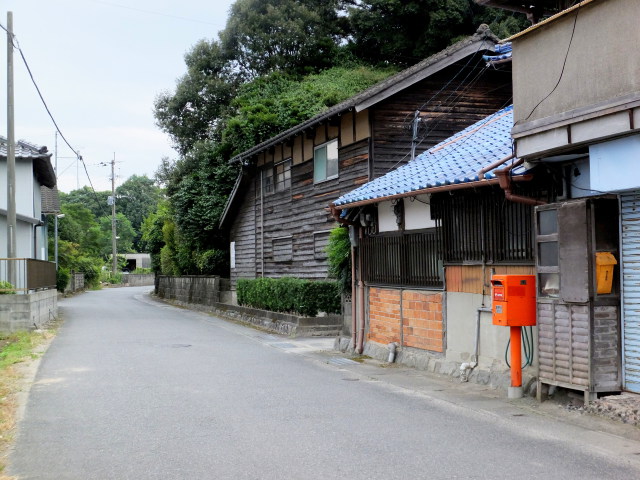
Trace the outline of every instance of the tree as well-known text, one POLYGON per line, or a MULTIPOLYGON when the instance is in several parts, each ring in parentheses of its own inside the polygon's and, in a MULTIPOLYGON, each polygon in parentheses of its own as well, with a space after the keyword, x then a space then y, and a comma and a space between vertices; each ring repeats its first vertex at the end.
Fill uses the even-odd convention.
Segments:
POLYGON ((348 15, 351 31, 350 48, 358 58, 373 63, 388 63, 404 66, 411 65, 441 50, 462 37, 472 34, 481 23, 489 23, 494 33, 505 35, 516 33, 526 26, 526 20, 523 16, 515 16, 496 10, 478 6, 471 0, 365 0, 352 3, 348 15))
POLYGON ((231 63, 218 42, 201 40, 184 56, 188 72, 179 79, 174 93, 166 91, 156 97, 154 105, 154 114, 158 127, 170 136, 177 151, 184 156, 198 141, 203 141, 215 137, 216 128, 235 92, 237 85, 237 75, 231 68, 231 63))
POLYGON ((104 191, 98 192, 87 186, 85 186, 80 189, 74 190, 67 194, 63 192, 60 192, 60 198, 61 204, 77 204, 89 209, 96 218, 100 218, 101 216, 110 215, 111 211, 107 199, 111 194, 111 192, 104 191))
POLYGON ((135 236, 133 240, 133 247, 136 251, 140 251, 141 227, 144 220, 149 214, 156 211, 158 202, 161 197, 161 190, 156 186, 154 181, 146 176, 133 175, 116 189, 116 195, 117 199, 116 206, 118 212, 123 214, 130 222, 135 232, 135 236))
MULTIPOLYGON (((133 252, 133 242, 136 236, 136 233, 131 224, 128 218, 121 213, 116 213, 116 220, 117 253, 129 253, 133 252)), ((103 234, 103 241, 101 250, 101 254, 106 258, 110 257, 112 253, 112 220, 108 217, 102 217, 99 222, 101 230, 103 234)))
POLYGON ((69 204, 62 204, 61 211, 65 216, 59 220, 58 236, 60 241, 66 241, 75 244, 79 250, 84 256, 97 257, 101 254, 101 247, 105 240, 94 214, 87 208, 81 205, 74 203, 69 204))
POLYGON ((241 73, 250 78, 278 71, 299 74, 322 70, 333 64, 343 32, 343 22, 337 13, 341 2, 337 0, 271 0, 267 2, 260 0, 237 0, 232 6, 225 30, 220 33, 223 47, 241 73))
POLYGON ((141 239, 140 244, 142 250, 149 253, 151 257, 151 265, 154 272, 162 272, 160 258, 161 251, 165 244, 163 233, 163 228, 166 222, 170 218, 168 202, 162 199, 157 205, 157 209, 146 217, 141 227, 141 239))

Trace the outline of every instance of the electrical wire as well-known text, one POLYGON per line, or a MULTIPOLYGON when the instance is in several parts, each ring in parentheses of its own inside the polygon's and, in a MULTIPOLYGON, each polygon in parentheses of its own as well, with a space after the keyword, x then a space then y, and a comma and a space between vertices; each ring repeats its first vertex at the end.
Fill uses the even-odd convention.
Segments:
POLYGON ((564 59, 560 75, 554 87, 545 97, 540 100, 530 112, 527 117, 522 120, 515 122, 514 126, 520 123, 528 120, 542 103, 546 100, 555 92, 559 85, 563 77, 568 57, 573 41, 577 23, 577 21, 580 11, 580 5, 578 5, 575 16, 571 35, 567 49, 564 59))
MULTIPOLYGON (((103 208, 89 175, 86 164, 83 158, 80 154, 69 142, 62 132, 51 112, 35 79, 30 67, 22 50, 15 34, 11 33, 11 44, 13 48, 17 49, 26 68, 28 74, 44 107, 56 130, 70 150, 71 150, 82 163, 94 197, 100 208, 103 208)), ((7 28, 0 23, 0 27, 9 35, 7 28)))
MULTIPOLYGON (((480 51, 481 45, 480 43, 477 50, 470 56, 465 65, 461 67, 451 79, 434 94, 432 96, 429 100, 425 101, 421 106, 416 109, 421 111, 426 105, 430 104, 432 100, 436 97, 455 80, 460 73, 468 67, 475 55, 480 51)), ((403 124, 407 124, 407 119, 412 115, 408 113, 403 120, 403 124)))
MULTIPOLYGON (((520 367, 523 369, 528 366, 533 365, 534 353, 535 346, 533 333, 532 326, 528 326, 529 330, 528 332, 526 326, 522 328, 523 341, 522 344, 525 356, 525 363, 520 367)), ((511 365, 508 359, 508 354, 510 347, 510 337, 505 350, 505 361, 508 367, 511 368, 511 365)))
MULTIPOLYGON (((446 108, 449 107, 449 111, 443 113, 451 113, 455 107, 459 104, 463 95, 476 83, 486 70, 486 68, 482 68, 476 75, 461 91, 457 89, 450 93, 443 104, 442 108, 446 108), (452 104, 446 106, 446 104, 456 92, 459 92, 454 99, 452 104)), ((416 148, 420 146, 438 126, 443 122, 442 118, 446 115, 442 115, 440 119, 436 120, 430 128, 421 135, 416 144, 416 148)), ((391 170, 395 168, 407 158, 411 155, 407 153, 396 162, 390 169, 391 170)), ((466 79, 470 75, 468 74, 459 86, 459 88, 463 86, 466 79)), ((423 107, 427 105, 426 102, 423 107)), ((435 97, 434 95, 431 99, 435 97)))

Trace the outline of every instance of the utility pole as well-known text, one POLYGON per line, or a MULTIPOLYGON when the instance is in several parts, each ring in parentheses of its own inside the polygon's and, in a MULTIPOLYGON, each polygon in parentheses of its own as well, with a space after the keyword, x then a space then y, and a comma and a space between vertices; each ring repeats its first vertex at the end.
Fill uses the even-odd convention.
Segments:
MULTIPOLYGON (((54 247, 54 256, 56 272, 58 269, 58 218, 59 212, 54 212, 54 247)), ((55 131, 55 142, 54 147, 55 163, 54 170, 56 178, 56 184, 57 186, 58 174, 58 151, 57 138, 59 132, 55 131)))
POLYGON ((411 161, 415 160, 415 155, 418 137, 418 125, 420 121, 420 111, 416 110, 414 113, 414 118, 412 122, 412 133, 411 156, 411 161))
POLYGON ((111 170, 112 192, 112 273, 114 277, 117 272, 117 254, 116 221, 116 207, 115 184, 115 151, 111 163, 111 170))
MULTIPOLYGON (((16 259, 16 209, 15 186, 15 144, 14 121, 14 92, 13 69, 13 12, 7 12, 7 258, 16 259)), ((8 281, 14 286, 16 286, 16 268, 14 260, 8 261, 8 281)))

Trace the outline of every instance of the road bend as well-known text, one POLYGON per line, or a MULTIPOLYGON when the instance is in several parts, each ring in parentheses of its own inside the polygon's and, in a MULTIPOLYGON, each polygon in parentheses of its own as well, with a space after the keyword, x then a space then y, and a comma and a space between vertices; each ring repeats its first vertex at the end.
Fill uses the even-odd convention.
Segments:
POLYGON ((639 453, 638 445, 620 438, 580 430, 541 416, 502 413, 413 392, 358 374, 358 365, 350 370, 316 356, 290 354, 296 340, 271 335, 204 314, 159 303, 149 298, 147 286, 88 292, 60 302, 65 322, 41 362, 5 473, 24 479, 392 479, 488 479, 505 478, 532 479, 640 479, 639 464, 602 447, 609 439, 639 453))

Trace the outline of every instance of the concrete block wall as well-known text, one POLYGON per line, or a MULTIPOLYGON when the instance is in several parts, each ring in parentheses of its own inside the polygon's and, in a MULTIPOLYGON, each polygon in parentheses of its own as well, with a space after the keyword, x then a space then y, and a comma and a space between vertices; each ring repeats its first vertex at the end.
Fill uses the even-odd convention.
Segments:
POLYGON ((159 297, 174 300, 186 303, 191 303, 205 305, 212 305, 219 302, 220 294, 220 278, 215 276, 159 276, 157 279, 157 293, 159 297))
POLYGON ((129 286, 150 286, 154 285, 155 275, 153 274, 128 274, 123 276, 123 283, 129 286))
POLYGON ((84 273, 71 272, 68 284, 65 289, 65 293, 74 292, 84 290, 85 286, 85 278, 84 273))
POLYGON ((397 342, 402 346, 421 349, 439 353, 443 352, 444 339, 443 337, 444 327, 443 310, 442 306, 443 296, 441 292, 394 289, 390 288, 370 287, 369 292, 369 329, 368 340, 382 344, 397 342))
POLYGON ((6 295, 0 295, 0 332, 5 333, 10 333, 21 330, 30 330, 43 327, 57 316, 57 291, 53 289, 26 294, 6 295))

